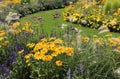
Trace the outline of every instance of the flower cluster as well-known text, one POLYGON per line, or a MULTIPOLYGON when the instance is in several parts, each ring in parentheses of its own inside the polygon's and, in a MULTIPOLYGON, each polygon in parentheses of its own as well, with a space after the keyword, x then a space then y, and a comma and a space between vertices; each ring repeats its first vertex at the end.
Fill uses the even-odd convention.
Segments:
MULTIPOLYGON (((29 48, 33 48, 33 50, 31 51, 32 52, 26 55, 25 56, 26 60, 28 61, 30 57, 32 57, 37 60, 48 61, 50 61, 54 58, 62 54, 66 54, 68 56, 72 56, 73 54, 73 48, 69 47, 66 47, 62 45, 63 43, 63 41, 59 39, 54 38, 50 38, 50 40, 48 40, 44 38, 45 39, 41 39, 41 41, 36 44, 32 43, 28 43, 27 46, 29 48)), ((56 62, 56 64, 58 63, 60 62, 56 62)))
POLYGON ((9 12, 9 14, 7 15, 5 20, 9 23, 11 23, 13 21, 19 20, 20 17, 17 13, 9 12))
POLYGON ((20 3, 21 0, 2 0, 2 2, 6 2, 15 4, 20 3))
POLYGON ((6 39, 6 34, 5 30, 0 30, 0 48, 8 45, 9 42, 10 41, 6 39))
POLYGON ((119 16, 120 14, 120 8, 118 8, 117 12, 114 13, 115 16, 119 16))
MULTIPOLYGON (((56 68, 57 68, 59 69, 56 71, 60 70, 62 70, 58 68, 60 68, 65 66, 64 65, 68 62, 65 61, 70 58, 69 57, 73 56, 74 52, 74 49, 71 47, 64 46, 64 42, 62 40, 58 39, 54 38, 56 37, 52 37, 48 39, 44 38, 40 40, 42 41, 39 41, 39 42, 35 44, 36 43, 29 43, 25 46, 29 49, 29 53, 24 56, 26 64, 26 65, 32 69, 34 70, 31 71, 35 73, 36 72, 33 68, 34 67, 41 69, 37 71, 40 71, 37 73, 38 75, 37 77, 40 77, 41 77, 41 76, 38 76, 41 74, 42 76, 43 77, 47 76, 45 77, 49 76, 48 73, 54 74, 58 74, 56 73, 51 72, 56 70, 53 69, 56 68), (39 67, 43 66, 42 67, 42 68, 39 67), (46 69, 44 68, 45 66, 46 68, 46 69), (51 69, 48 69, 49 67, 51 69), (47 71, 44 70, 46 70, 47 68, 47 71), (42 71, 43 70, 45 71, 42 71)), ((25 49, 18 51, 19 56, 20 55, 24 53, 25 49)), ((32 73, 31 75, 33 75, 32 73)))
POLYGON ((106 26, 108 27, 110 31, 119 32, 120 32, 120 28, 119 15, 120 11, 119 13, 119 8, 118 11, 114 13, 115 14, 111 16, 111 14, 108 15, 103 12, 104 4, 103 4, 99 2, 86 2, 85 0, 81 0, 79 1, 73 5, 71 5, 67 7, 66 7, 65 11, 63 15, 64 16, 64 20, 69 21, 73 23, 82 24, 80 25, 87 27, 85 26, 92 28, 97 29, 102 26, 106 26))
POLYGON ((8 27, 9 29, 7 31, 13 34, 18 34, 24 31, 29 33, 33 33, 34 31, 31 27, 31 23, 27 22, 25 23, 23 27, 22 27, 20 22, 16 22, 14 23, 10 26, 8 27))
MULTIPOLYGON (((94 35, 91 37, 85 36, 81 36, 78 38, 77 39, 78 50, 80 49, 78 48, 82 49, 79 47, 82 43, 83 45, 86 44, 92 43, 94 48, 95 45, 95 50, 97 46, 106 46, 112 48, 113 51, 120 52, 120 37, 113 37, 111 33, 107 33, 105 36, 101 37, 97 36, 98 35, 94 35)), ((76 42, 75 44, 74 39, 71 43, 74 45, 76 45, 76 42)))

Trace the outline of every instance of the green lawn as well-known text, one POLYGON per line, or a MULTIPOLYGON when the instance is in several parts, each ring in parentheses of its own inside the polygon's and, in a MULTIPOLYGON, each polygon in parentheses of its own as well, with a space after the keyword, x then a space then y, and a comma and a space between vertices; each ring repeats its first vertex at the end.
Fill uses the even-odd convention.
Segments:
MULTIPOLYGON (((89 35, 87 36, 92 35, 97 35, 99 31, 92 29, 84 27, 81 27, 80 25, 69 23, 71 22, 67 22, 63 20, 63 16, 62 15, 59 19, 55 20, 53 17, 53 13, 54 15, 55 11, 57 11, 62 14, 64 11, 64 9, 55 9, 57 10, 52 10, 39 12, 34 14, 29 15, 25 17, 21 18, 21 22, 23 23, 28 22, 32 22, 33 25, 38 24, 39 26, 40 22, 40 20, 37 24, 36 22, 36 18, 33 17, 42 17, 44 19, 44 23, 43 24, 45 25, 43 25, 45 29, 46 32, 50 33, 53 28, 54 30, 53 26, 59 25, 63 24, 63 23, 68 25, 69 26, 73 26, 78 28, 82 30, 82 34, 85 35, 89 35)), ((115 36, 119 36, 119 33, 112 33, 114 37, 115 36)), ((104 35, 103 33, 102 35, 104 35)))

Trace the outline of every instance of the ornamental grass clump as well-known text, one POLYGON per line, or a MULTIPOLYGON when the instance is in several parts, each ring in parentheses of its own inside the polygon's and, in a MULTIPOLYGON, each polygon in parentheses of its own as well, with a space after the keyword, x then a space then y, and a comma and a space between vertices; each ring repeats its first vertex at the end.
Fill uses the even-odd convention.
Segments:
POLYGON ((118 79, 118 76, 115 76, 120 74, 117 72, 116 74, 116 69, 118 69, 120 65, 120 64, 116 64, 119 63, 119 54, 118 56, 120 50, 120 46, 118 45, 120 45, 119 41, 120 43, 120 38, 118 37, 114 38, 113 39, 112 34, 108 33, 109 34, 104 35, 106 36, 100 37, 96 35, 91 36, 87 37, 89 36, 83 36, 81 35, 80 37, 76 39, 78 41, 73 44, 75 44, 77 49, 75 51, 73 58, 71 60, 72 64, 68 67, 70 67, 66 73, 67 73, 67 78, 65 79, 73 79, 71 78, 78 79, 107 79, 105 78, 114 79, 118 79), (114 73, 115 71, 115 74, 114 73))

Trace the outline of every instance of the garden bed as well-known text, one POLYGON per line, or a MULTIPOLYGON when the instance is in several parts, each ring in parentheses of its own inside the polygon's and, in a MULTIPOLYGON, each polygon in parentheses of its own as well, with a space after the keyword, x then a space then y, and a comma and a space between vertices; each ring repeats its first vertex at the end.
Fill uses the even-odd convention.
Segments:
POLYGON ((111 10, 107 11, 107 8, 110 8, 112 4, 110 5, 111 4, 107 4, 108 3, 111 1, 106 2, 106 3, 106 5, 104 1, 104 3, 100 2, 92 2, 89 0, 87 0, 91 2, 87 2, 83 0, 82 0, 80 1, 79 1, 76 3, 67 7, 66 6, 66 11, 64 13, 64 20, 69 21, 73 23, 80 24, 84 27, 88 27, 90 28, 97 29, 101 27, 103 27, 104 30, 108 30, 112 32, 119 32, 120 34, 120 30, 119 15, 119 8, 117 8, 113 10, 109 9, 111 10), (110 6, 108 7, 105 6, 110 6))
MULTIPOLYGON (((52 10, 41 12, 40 12, 23 17, 20 19, 16 19, 15 21, 11 21, 6 25, 0 29, 0 79, 108 79, 106 78, 113 79, 119 79, 120 73, 119 74, 120 68, 119 70, 120 64, 119 62, 120 58, 119 54, 120 52, 120 40, 119 33, 114 33, 108 32, 103 34, 103 33, 99 34, 99 31, 92 29, 88 28, 80 27, 79 28, 77 24, 73 24, 69 22, 64 21, 63 18, 62 13, 65 9, 55 9, 57 10, 52 10)), ((12 20, 15 19, 14 16, 12 20)))

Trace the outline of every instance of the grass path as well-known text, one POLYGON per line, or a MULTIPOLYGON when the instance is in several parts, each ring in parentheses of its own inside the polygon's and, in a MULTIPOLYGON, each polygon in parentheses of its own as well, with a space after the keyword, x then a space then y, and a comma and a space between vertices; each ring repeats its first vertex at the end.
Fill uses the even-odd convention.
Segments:
MULTIPOLYGON (((67 26, 72 26, 77 27, 82 30, 82 34, 85 35, 89 35, 87 36, 92 35, 97 35, 98 33, 98 31, 96 30, 84 27, 82 27, 76 24, 73 24, 69 22, 64 21, 62 15, 59 19, 55 20, 53 17, 53 13, 54 15, 55 11, 57 11, 62 14, 64 10, 65 9, 55 9, 57 10, 52 10, 39 12, 34 14, 29 15, 25 17, 21 18, 21 22, 23 23, 28 22, 32 22, 33 25, 38 24, 39 26, 40 22, 36 23, 34 22, 36 22, 36 18, 33 18, 36 17, 38 18, 41 17, 44 19, 44 24, 43 22, 45 30, 45 31, 49 33, 50 33, 53 28, 51 28, 57 24, 57 25, 60 24, 58 25, 64 24, 62 23, 69 25, 67 26)), ((114 37, 115 36, 119 36, 120 34, 118 33, 112 33, 114 37)))

